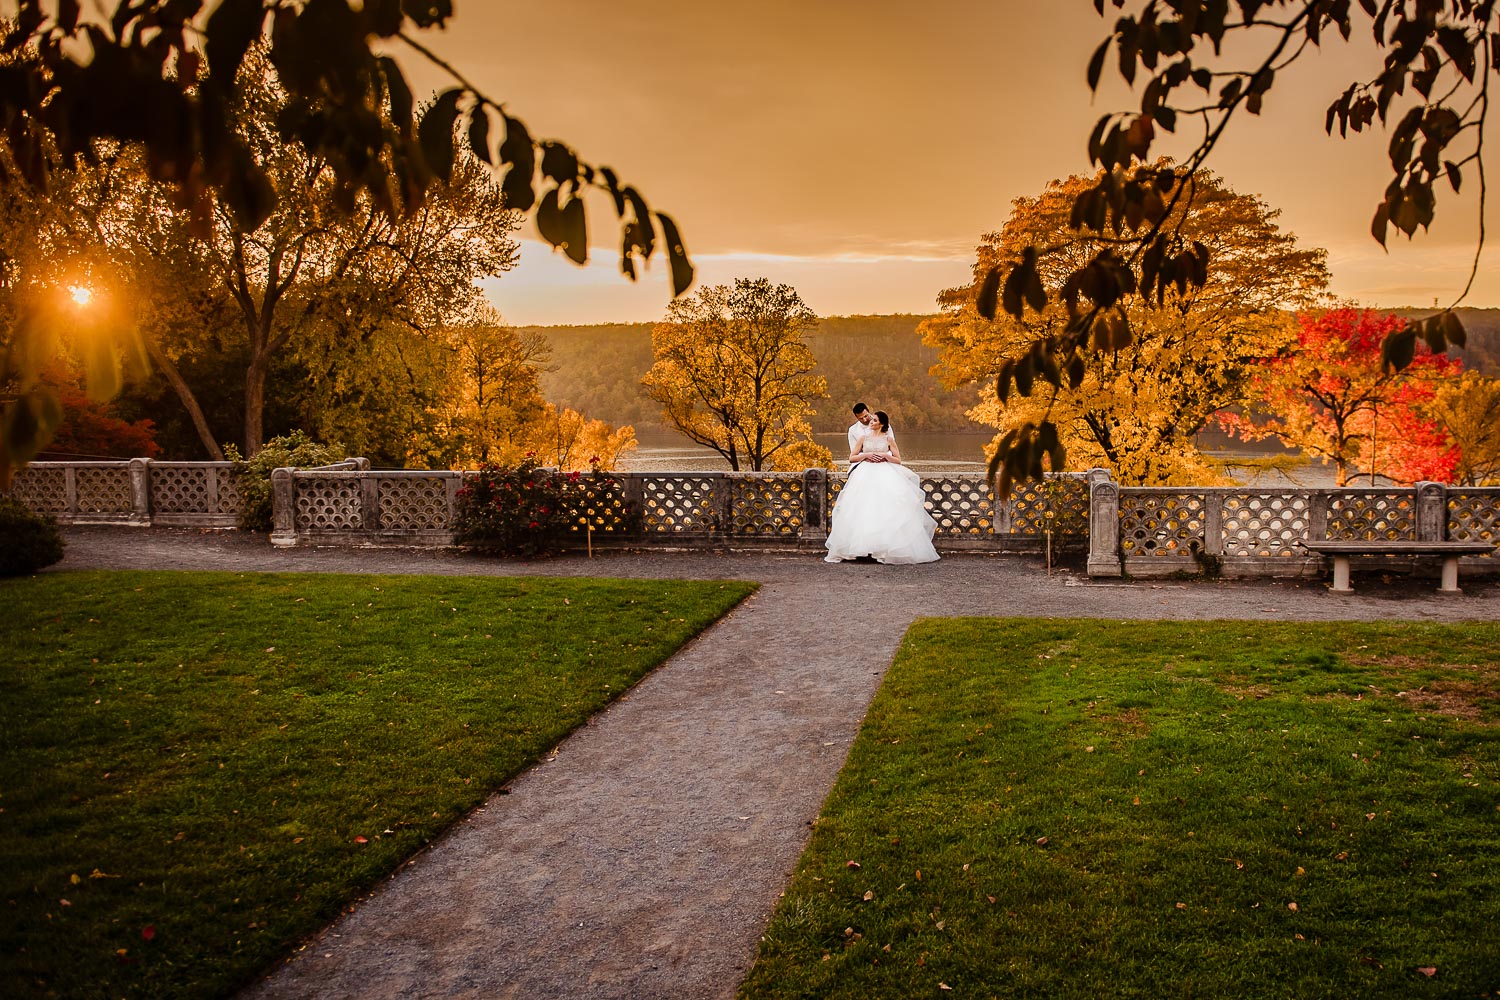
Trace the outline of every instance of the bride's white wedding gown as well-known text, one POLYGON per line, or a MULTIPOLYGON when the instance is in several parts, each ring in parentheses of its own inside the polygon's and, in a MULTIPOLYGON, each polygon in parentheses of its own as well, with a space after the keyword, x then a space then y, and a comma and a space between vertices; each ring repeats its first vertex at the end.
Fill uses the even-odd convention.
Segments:
MULTIPOLYGON (((932 543, 936 524, 924 507, 925 498, 919 476, 902 465, 888 462, 862 462, 855 465, 838 497, 832 513, 832 529, 826 542, 828 553, 824 561, 837 562, 869 556, 884 564, 910 564, 936 561, 939 556, 932 543)), ((865 453, 889 453, 889 443, 882 440, 865 439, 865 453)))

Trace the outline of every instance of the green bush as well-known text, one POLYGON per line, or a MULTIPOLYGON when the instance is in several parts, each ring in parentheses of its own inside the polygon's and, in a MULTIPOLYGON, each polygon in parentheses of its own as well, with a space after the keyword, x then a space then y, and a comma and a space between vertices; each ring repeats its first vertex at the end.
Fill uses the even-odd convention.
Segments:
POLYGON ((564 492, 568 483, 578 482, 581 473, 554 473, 539 466, 529 454, 516 466, 485 466, 458 490, 455 520, 455 542, 497 554, 528 557, 552 553, 559 547, 570 526, 570 518, 564 492))
POLYGON ((62 560, 64 545, 54 520, 34 513, 18 501, 8 497, 0 497, 0 578, 26 575, 62 560))
POLYGON ((240 527, 250 531, 271 531, 273 511, 271 475, 276 468, 316 468, 340 461, 347 457, 341 444, 333 442, 322 444, 315 441, 302 430, 268 440, 254 457, 245 462, 233 445, 225 445, 226 458, 236 463, 235 480, 242 502, 240 527))

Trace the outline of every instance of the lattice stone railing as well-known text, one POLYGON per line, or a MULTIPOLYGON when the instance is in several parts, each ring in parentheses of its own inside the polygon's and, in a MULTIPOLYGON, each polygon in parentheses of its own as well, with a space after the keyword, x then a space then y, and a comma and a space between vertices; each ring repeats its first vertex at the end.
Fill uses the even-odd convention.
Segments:
POLYGON ((129 460, 88 462, 33 462, 16 474, 11 494, 33 510, 53 516, 63 524, 96 524, 236 526, 242 504, 233 479, 233 462, 159 462, 142 458, 129 460))
MULTIPOLYGON (((141 458, 115 461, 33 462, 15 474, 11 495, 36 512, 46 514, 65 524, 125 524, 139 526, 237 527, 244 504, 236 483, 234 462, 171 462, 141 458)), ((354 457, 327 467, 335 470, 368 469, 368 460, 354 457)))
MULTIPOLYGON (((1038 552, 1045 546, 1087 544, 1089 574, 1105 576, 1216 572, 1229 576, 1291 576, 1320 574, 1324 561, 1300 545, 1307 540, 1500 540, 1500 489, 1422 484, 1407 489, 1121 488, 1102 469, 1020 484, 1011 498, 1000 502, 980 475, 924 476, 925 505, 936 522, 935 539, 941 550, 1038 552)), ((821 545, 846 476, 819 470, 802 473, 616 473, 567 481, 574 544, 681 547, 704 545, 821 545)), ((273 475, 274 543, 451 545, 461 471, 370 470, 365 459, 351 459, 317 470, 278 470, 273 475)), ((230 464, 133 461, 39 462, 17 472, 10 494, 32 509, 71 524, 236 525, 241 507, 230 464)), ((1465 558, 1466 572, 1500 572, 1500 558, 1492 554, 1465 558)))
MULTIPOLYGON (((564 495, 570 506, 573 541, 578 547, 615 543, 635 546, 724 544, 818 545, 826 538, 832 511, 845 477, 818 469, 802 473, 617 473, 564 480, 564 495)), ((276 517, 274 544, 452 543, 458 491, 466 474, 455 472, 277 470, 273 477, 276 517)), ((998 502, 981 475, 925 477, 926 505, 937 523, 936 536, 940 548, 1003 551, 1038 551, 1051 533, 1054 547, 1083 544, 1087 534, 1088 484, 1083 476, 1060 476, 1041 484, 1025 484, 1010 501, 998 502)))
MULTIPOLYGON (((1230 488, 1122 488, 1102 478, 1092 485, 1089 574, 1155 576, 1179 573, 1209 573, 1230 576, 1293 576, 1322 574, 1325 560, 1299 544, 1311 540, 1500 540, 1500 488, 1460 488, 1425 482, 1412 488, 1264 489, 1230 488)), ((1464 559, 1467 565, 1480 571, 1500 570, 1500 560, 1488 555, 1464 559)), ((1411 559, 1384 557, 1381 564, 1411 566, 1411 559)))

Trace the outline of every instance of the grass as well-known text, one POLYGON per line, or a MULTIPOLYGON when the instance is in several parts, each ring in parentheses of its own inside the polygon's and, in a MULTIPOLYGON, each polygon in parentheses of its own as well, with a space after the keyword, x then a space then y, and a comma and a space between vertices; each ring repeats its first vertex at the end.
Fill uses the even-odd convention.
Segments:
POLYGON ((552 746, 755 588, 745 583, 176 573, 66 573, 0 583, 0 865, 0 995, 204 997, 233 991, 552 746))
POLYGON ((744 997, 1485 997, 1500 991, 1500 625, 1184 623, 966 619, 921 621, 910 631, 877 697, 741 992, 744 997))

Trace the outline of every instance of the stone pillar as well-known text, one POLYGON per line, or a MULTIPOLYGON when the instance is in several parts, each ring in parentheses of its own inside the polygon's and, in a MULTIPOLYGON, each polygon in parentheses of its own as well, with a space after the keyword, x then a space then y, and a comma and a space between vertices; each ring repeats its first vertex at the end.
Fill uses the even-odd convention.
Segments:
POLYGON ((70 463, 64 467, 64 480, 65 508, 69 522, 78 515, 78 497, 77 470, 75 464, 70 463))
POLYGON ((623 498, 625 509, 625 521, 627 528, 633 524, 635 530, 626 532, 627 536, 644 537, 647 533, 645 502, 645 489, 646 473, 625 472, 616 474, 621 477, 623 498))
POLYGON ((273 510, 272 514, 273 528, 271 536, 272 546, 293 546, 297 545, 295 483, 292 469, 288 468, 274 469, 271 476, 273 510))
POLYGON ((128 522, 133 525, 147 526, 151 524, 152 514, 150 474, 151 460, 147 458, 134 458, 129 461, 129 472, 131 488, 132 510, 128 522))
POLYGON ((1090 499, 1088 576, 1119 577, 1122 573, 1119 538, 1119 486, 1111 481, 1107 470, 1095 469, 1089 471, 1090 499))
MULTIPOLYGON (((379 488, 380 482, 378 476, 364 471, 355 472, 359 486, 360 504, 360 523, 362 533, 372 537, 381 527, 379 488)), ((364 462, 368 464, 367 460, 359 459, 364 462)))
POLYGON ((1308 540, 1331 540, 1329 534, 1329 525, 1332 503, 1332 493, 1328 490, 1314 490, 1308 492, 1308 540))
POLYGON ((803 475, 803 522, 800 534, 801 540, 819 542, 826 540, 827 535, 828 497, 829 472, 823 469, 807 469, 803 475))
POLYGON ((1443 484, 1429 481, 1423 481, 1416 484, 1415 488, 1417 508, 1416 513, 1416 541, 1441 541, 1446 540, 1447 518, 1446 490, 1443 484))
MULTIPOLYGON (((446 509, 444 529, 452 535, 455 531, 458 508, 458 501, 457 494, 464 484, 463 473, 457 471, 447 474, 445 478, 446 496, 446 509)), ((449 543, 453 540, 450 536, 449 543)))
POLYGON ((1223 540, 1223 515, 1225 498, 1223 493, 1212 489, 1205 489, 1203 493, 1204 508, 1204 554, 1212 556, 1222 556, 1224 551, 1223 540))
POLYGON ((733 474, 725 473, 710 481, 713 482, 712 507, 717 535, 727 542, 733 535, 733 509, 734 481, 733 474))

